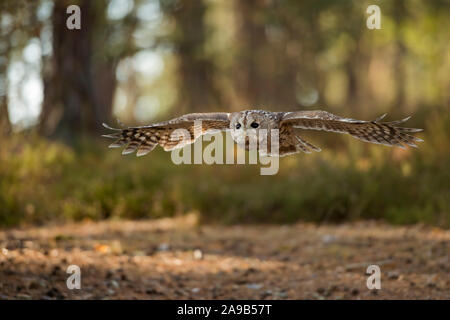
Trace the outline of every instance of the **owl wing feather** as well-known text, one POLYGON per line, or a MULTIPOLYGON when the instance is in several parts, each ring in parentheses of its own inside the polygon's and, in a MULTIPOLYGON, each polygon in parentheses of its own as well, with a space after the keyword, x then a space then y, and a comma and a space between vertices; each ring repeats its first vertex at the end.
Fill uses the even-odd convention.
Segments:
POLYGON ((114 133, 102 136, 116 140, 108 147, 113 148, 125 147, 121 154, 128 154, 137 151, 137 156, 141 156, 145 155, 154 149, 158 144, 167 151, 179 148, 192 143, 200 136, 206 133, 214 131, 221 131, 229 129, 229 113, 191 113, 166 121, 145 126, 124 128, 122 129, 113 128, 103 123, 103 127, 115 131, 114 133))
POLYGON ((404 148, 404 144, 413 147, 417 147, 416 142, 422 142, 423 140, 410 134, 421 131, 422 129, 399 127, 397 125, 407 121, 410 117, 401 120, 389 122, 379 122, 387 115, 385 114, 372 121, 366 121, 340 117, 325 111, 300 111, 298 112, 285 112, 282 116, 280 122, 281 127, 285 126, 293 128, 330 131, 330 132, 345 133, 349 134, 354 137, 363 141, 373 143, 404 148))

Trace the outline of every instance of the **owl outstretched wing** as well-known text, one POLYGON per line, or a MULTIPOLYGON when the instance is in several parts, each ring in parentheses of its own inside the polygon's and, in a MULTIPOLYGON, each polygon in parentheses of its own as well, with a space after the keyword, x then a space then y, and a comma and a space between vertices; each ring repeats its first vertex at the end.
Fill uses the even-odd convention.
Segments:
POLYGON ((114 133, 105 135, 103 137, 111 138, 116 140, 108 147, 113 148, 125 147, 121 154, 128 154, 137 151, 137 156, 141 156, 145 155, 154 149, 159 144, 166 151, 181 148, 186 145, 192 143, 200 136, 208 132, 217 131, 221 131, 229 129, 230 120, 229 119, 229 113, 191 113, 167 121, 139 127, 132 127, 120 129, 113 128, 103 124, 105 128, 115 131, 114 133))
POLYGON ((389 122, 380 122, 387 115, 385 114, 372 121, 365 121, 340 117, 325 111, 300 111, 298 112, 285 112, 282 116, 280 122, 280 127, 299 128, 303 129, 320 130, 341 133, 346 133, 362 141, 390 146, 395 146, 404 148, 404 144, 413 147, 417 147, 416 142, 422 142, 423 140, 410 134, 421 131, 422 129, 399 127, 397 125, 407 121, 410 117, 401 120, 389 122))

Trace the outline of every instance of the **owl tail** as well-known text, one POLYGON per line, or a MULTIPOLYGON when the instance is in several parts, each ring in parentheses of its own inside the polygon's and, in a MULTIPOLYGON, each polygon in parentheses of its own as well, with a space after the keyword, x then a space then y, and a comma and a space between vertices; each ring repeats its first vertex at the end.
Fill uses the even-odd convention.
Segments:
POLYGON ((311 153, 312 151, 319 152, 322 150, 320 148, 313 145, 297 135, 292 135, 294 136, 290 136, 289 140, 280 141, 279 154, 280 157, 301 152, 307 153, 311 153))

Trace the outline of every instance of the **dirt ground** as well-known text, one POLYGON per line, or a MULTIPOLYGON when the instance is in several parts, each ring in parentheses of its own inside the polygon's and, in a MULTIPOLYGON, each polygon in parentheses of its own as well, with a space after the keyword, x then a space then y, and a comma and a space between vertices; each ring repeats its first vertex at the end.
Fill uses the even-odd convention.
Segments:
POLYGON ((287 226, 198 226, 195 214, 182 217, 148 221, 123 221, 91 222, 53 226, 0 230, 0 299, 409 299, 450 299, 450 231, 421 226, 397 227, 372 222, 332 225, 299 224, 287 226), (369 290, 366 285, 368 275, 365 269, 373 263, 381 267, 381 290, 369 290), (66 285, 68 265, 79 265, 81 272, 81 289, 69 290, 66 285))

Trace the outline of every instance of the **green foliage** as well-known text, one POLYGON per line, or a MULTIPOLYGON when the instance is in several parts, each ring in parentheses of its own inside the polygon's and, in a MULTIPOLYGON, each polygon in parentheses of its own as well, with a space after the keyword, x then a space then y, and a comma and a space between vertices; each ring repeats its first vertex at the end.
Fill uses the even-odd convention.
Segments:
POLYGON ((300 220, 323 222, 335 222, 360 219, 383 219, 393 223, 406 224, 420 222, 450 228, 450 148, 448 142, 450 131, 450 115, 444 109, 426 117, 425 132, 420 135, 426 141, 417 149, 403 150, 364 144, 345 136, 335 138, 344 142, 341 148, 322 141, 323 152, 311 155, 300 154, 281 159, 279 174, 272 176, 260 176, 258 165, 173 165, 169 155, 159 148, 144 158, 122 157, 119 151, 107 149, 105 141, 81 141, 74 149, 34 136, 17 135, 3 140, 0 155, 0 226, 7 226, 22 223, 42 223, 47 221, 117 218, 154 218, 197 211, 204 222, 235 223, 288 223, 300 220))

